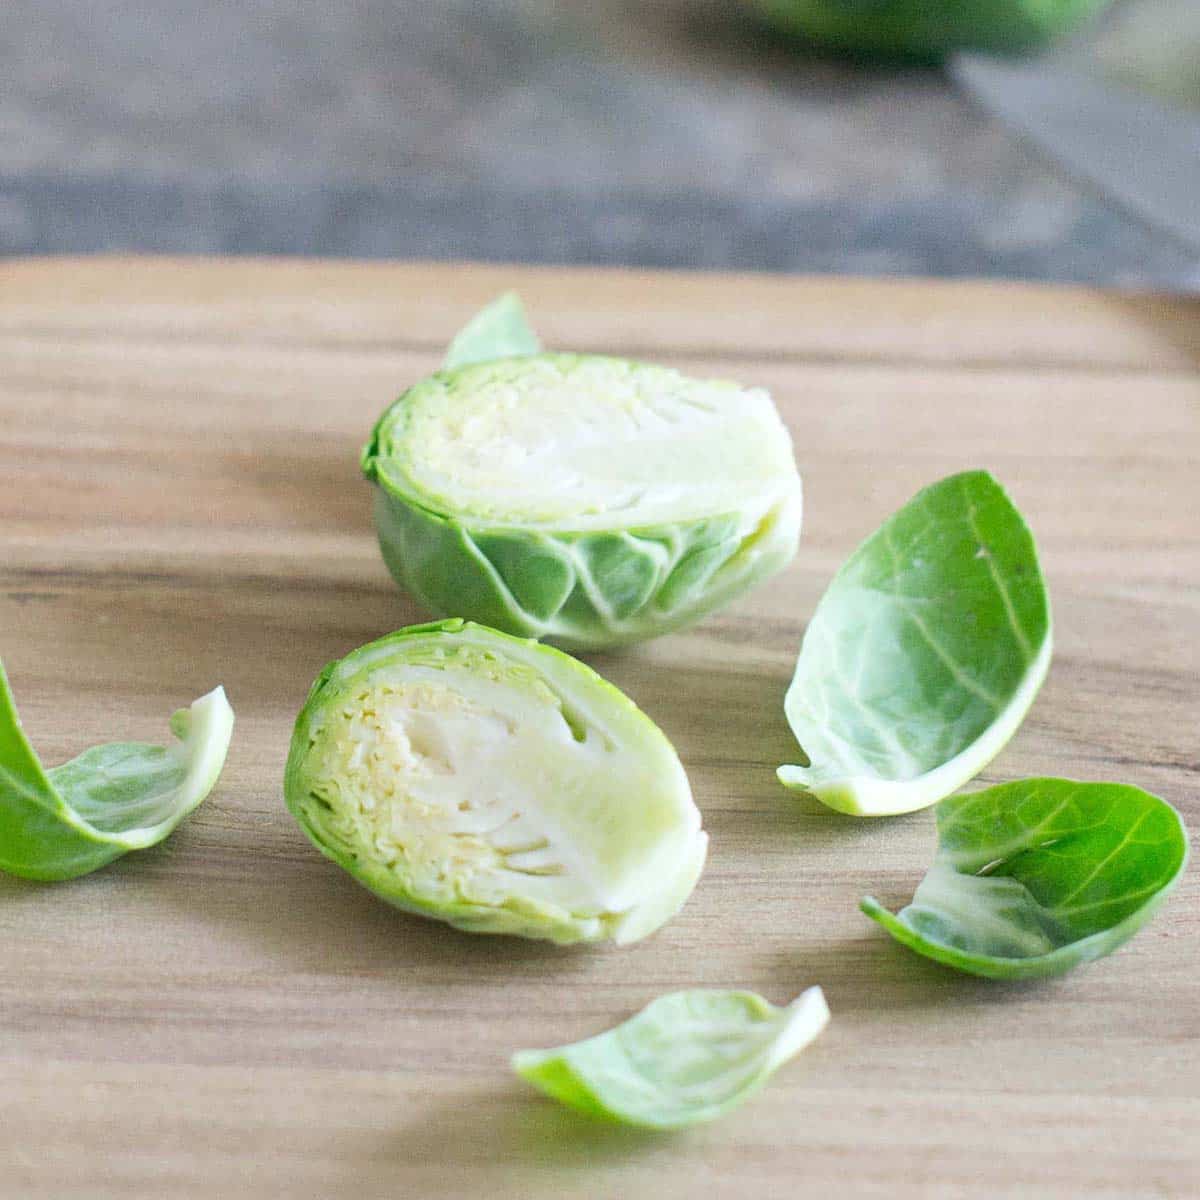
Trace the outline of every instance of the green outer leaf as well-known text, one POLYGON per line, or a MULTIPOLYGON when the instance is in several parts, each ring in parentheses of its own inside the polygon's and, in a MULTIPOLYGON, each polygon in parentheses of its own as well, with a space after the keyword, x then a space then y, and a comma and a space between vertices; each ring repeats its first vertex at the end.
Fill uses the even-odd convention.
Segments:
MULTIPOLYGON (((620 946, 641 939, 660 927, 683 906, 700 876, 708 846, 683 768, 667 738, 631 700, 585 665, 556 649, 455 618, 405 628, 360 648, 322 670, 296 720, 283 787, 288 808, 319 851, 385 901, 408 912, 439 919, 468 932, 499 933, 550 940, 562 944, 611 938, 620 946), (558 698, 564 716, 574 727, 596 735, 637 766, 619 777, 634 782, 633 791, 605 813, 607 827, 595 829, 593 845, 571 848, 587 857, 594 875, 616 869, 641 890, 618 909, 580 914, 533 895, 509 894, 503 903, 483 903, 467 890, 450 865, 443 868, 454 895, 449 899, 404 860, 382 862, 376 848, 356 833, 348 835, 329 799, 313 788, 318 764, 309 760, 324 715, 377 673, 401 667, 439 670, 463 646, 483 652, 499 671, 512 666, 558 698)), ((577 813, 588 813, 586 801, 601 794, 609 775, 597 773, 587 795, 575 795, 577 813)), ((536 810, 536 795, 527 797, 528 810, 536 810)))
POLYGON ((627 644, 688 626, 783 568, 795 553, 799 511, 785 507, 769 515, 752 537, 738 537, 735 517, 722 517, 673 526, 623 532, 627 569, 638 574, 640 583, 621 590, 621 597, 637 596, 635 604, 612 601, 595 574, 612 560, 604 554, 615 536, 609 533, 551 533, 499 528, 476 531, 452 517, 439 515, 380 485, 376 492, 375 515, 381 553, 396 582, 437 615, 469 614, 478 622, 515 636, 547 638, 570 648, 601 648, 627 644))
POLYGON ((512 1058, 512 1068, 531 1084, 565 1104, 595 1116, 654 1129, 675 1129, 717 1118, 735 1108, 759 1090, 775 1070, 816 1038, 830 1017, 821 988, 812 987, 784 1009, 774 1007, 755 993, 695 990, 661 996, 624 1024, 590 1039, 554 1049, 518 1051, 512 1058))
POLYGON ((1160 907, 1181 876, 1188 858, 1187 834, 1180 816, 1167 802, 1129 785, 1040 778, 1015 782, 947 799, 937 807, 939 846, 935 860, 909 906, 894 915, 870 895, 862 900, 862 910, 915 952, 971 974, 998 979, 1021 979, 1054 975, 1112 952, 1136 933, 1160 907))
POLYGON ((808 626, 785 705, 786 715, 808 761, 807 765, 778 768, 784 786, 809 791, 828 806, 851 815, 876 816, 908 812, 936 803, 978 773, 1009 740, 1030 707, 1048 670, 1052 644, 1050 606, 1031 533, 998 483, 984 471, 953 475, 923 490, 856 550, 835 576, 808 626))
POLYGON ((507 291, 476 314, 452 340, 443 363, 443 369, 452 369, 472 363, 499 358, 537 354, 541 348, 540 342, 530 326, 522 303, 515 293, 507 291))
POLYGON ((129 851, 160 843, 207 795, 220 775, 232 732, 233 715, 222 688, 217 688, 171 718, 180 745, 167 748, 125 742, 94 747, 70 762, 46 772, 22 731, 6 674, 0 662, 0 870, 27 878, 46 881, 66 880, 90 873, 129 851))

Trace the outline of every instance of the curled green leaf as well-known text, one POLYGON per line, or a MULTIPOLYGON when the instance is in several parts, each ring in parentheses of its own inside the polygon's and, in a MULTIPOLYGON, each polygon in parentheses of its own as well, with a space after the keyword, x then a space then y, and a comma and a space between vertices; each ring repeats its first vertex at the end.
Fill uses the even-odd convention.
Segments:
POLYGON ((435 613, 468 618, 512 634, 548 638, 573 647, 601 647, 633 642, 686 626, 731 600, 785 565, 795 552, 801 520, 801 488, 787 431, 766 392, 726 382, 693 380, 671 369, 594 355, 529 353, 513 357, 513 342, 504 343, 506 356, 478 362, 479 341, 472 335, 470 353, 451 352, 447 368, 412 387, 384 412, 361 458, 363 473, 376 487, 376 522, 382 554, 396 581, 435 613))
POLYGON ((565 1104, 595 1116, 654 1129, 675 1129, 714 1119, 734 1109, 759 1090, 776 1069, 814 1040, 829 1020, 829 1011, 820 987, 812 987, 785 1008, 776 1008, 754 992, 695 990, 663 995, 622 1025, 590 1039, 554 1049, 520 1051, 512 1057, 512 1068, 531 1084, 565 1104))
POLYGON ((380 897, 403 909, 439 919, 470 932, 507 933, 565 943, 611 938, 621 945, 644 937, 674 915, 690 894, 703 866, 707 844, 682 766, 666 737, 628 698, 586 666, 555 649, 456 619, 402 630, 355 651, 321 672, 297 720, 284 779, 288 807, 318 849, 380 897))
POLYGON ((1133 786, 1037 777, 947 799, 937 807, 939 845, 935 859, 909 905, 894 915, 871 896, 863 899, 862 910, 915 952, 968 973, 998 979, 1019 979, 1053 975, 1108 954, 1132 937, 1157 911, 1182 874, 1188 855, 1187 835, 1180 815, 1166 802, 1133 786))
POLYGON ((163 841, 208 795, 222 771, 235 720, 223 689, 219 687, 172 716, 170 726, 178 741, 166 747, 137 743, 106 744, 93 747, 61 766, 45 770, 22 730, 4 668, 0 663, 0 870, 30 879, 54 881, 74 878, 94 871, 131 850, 143 849, 163 841))
POLYGON ((999 484, 987 472, 975 471, 949 477, 923 490, 856 550, 833 579, 806 630, 794 677, 785 700, 785 714, 808 762, 779 768, 778 777, 787 787, 810 792, 831 808, 853 815, 875 816, 909 812, 938 802, 977 774, 1006 744, 1025 716, 1047 673, 1052 645, 1049 601, 1030 530, 999 484))

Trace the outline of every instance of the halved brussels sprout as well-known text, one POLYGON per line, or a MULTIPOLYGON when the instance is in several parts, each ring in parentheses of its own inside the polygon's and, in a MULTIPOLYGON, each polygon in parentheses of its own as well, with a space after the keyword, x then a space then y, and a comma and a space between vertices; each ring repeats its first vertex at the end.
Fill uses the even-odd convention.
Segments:
POLYGON ((475 932, 506 933, 567 943, 611 938, 621 945, 648 935, 678 911, 698 880, 708 846, 683 768, 666 737, 629 699, 587 667, 559 651, 456 619, 402 630, 359 649, 320 673, 296 722, 285 777, 286 804, 317 847, 380 897, 397 906, 475 932))
POLYGON ((549 638, 574 647, 601 647, 637 641, 685 626, 740 594, 787 563, 796 551, 801 515, 801 487, 787 432, 767 392, 730 383, 689 379, 675 370, 594 355, 539 353, 478 360, 479 354, 538 344, 513 328, 521 312, 510 303, 489 309, 472 323, 484 341, 455 339, 454 364, 408 390, 383 414, 362 457, 363 474, 377 485, 376 520, 383 557, 398 582, 435 613, 468 617, 514 634, 549 638))

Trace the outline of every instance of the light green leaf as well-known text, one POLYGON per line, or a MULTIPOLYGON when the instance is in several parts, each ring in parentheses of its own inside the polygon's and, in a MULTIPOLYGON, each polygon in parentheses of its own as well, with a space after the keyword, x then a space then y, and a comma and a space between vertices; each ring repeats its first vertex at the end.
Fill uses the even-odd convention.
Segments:
POLYGON ((87 874, 131 850, 141 849, 160 843, 209 794, 222 769, 232 733, 233 713, 220 687, 172 716, 171 727, 179 741, 168 748, 131 742, 96 746, 61 766, 45 771, 23 732, 4 670, 0 663, 0 870, 35 880, 64 880, 87 874))
POLYGON ((826 805, 851 815, 874 816, 914 811, 939 801, 977 774, 1003 747, 1022 721, 1045 677, 1051 656, 1050 606, 1031 533, 998 483, 984 471, 954 475, 925 489, 861 545, 837 573, 808 626, 785 705, 786 716, 808 762, 779 768, 779 779, 788 787, 811 792, 826 805))
POLYGON ((894 915, 871 896, 862 900, 863 911, 886 928, 897 940, 929 958, 976 975, 1002 979, 1029 978, 1057 974, 1112 952, 1149 920, 1180 878, 1188 856, 1187 834, 1179 815, 1168 803, 1133 786, 1040 778, 1015 782, 947 799, 937 807, 939 847, 931 868, 908 906, 894 915))
POLYGON ((647 936, 675 914, 695 888, 708 846, 683 768, 666 737, 630 700, 584 665, 557 650, 456 619, 402 630, 353 652, 320 674, 296 723, 285 775, 285 797, 290 810, 318 849, 383 899, 403 909, 439 919, 470 932, 504 933, 565 943, 611 939, 622 945, 647 936))
POLYGON ((540 349, 540 342, 530 326, 522 303, 514 292, 503 294, 476 314, 450 343, 442 368, 448 370, 479 362, 502 358, 537 354, 540 349))
POLYGON ((518 1051, 512 1058, 513 1069, 531 1084, 564 1103, 596 1116, 655 1129, 674 1129, 717 1118, 735 1108, 759 1090, 774 1071, 819 1036, 830 1016, 821 988, 813 986, 786 1008, 776 1008, 755 993, 697 990, 666 994, 613 1030, 581 1042, 555 1049, 518 1051))
POLYGON ((779 570, 795 554, 801 520, 801 485, 792 456, 790 437, 767 393, 726 382, 689 379, 674 370, 599 356, 545 353, 483 362, 443 371, 411 388, 384 413, 361 457, 364 474, 377 486, 376 521, 383 558, 397 581, 436 614, 463 616, 516 635, 548 638, 573 647, 605 647, 641 640, 689 625, 779 570))

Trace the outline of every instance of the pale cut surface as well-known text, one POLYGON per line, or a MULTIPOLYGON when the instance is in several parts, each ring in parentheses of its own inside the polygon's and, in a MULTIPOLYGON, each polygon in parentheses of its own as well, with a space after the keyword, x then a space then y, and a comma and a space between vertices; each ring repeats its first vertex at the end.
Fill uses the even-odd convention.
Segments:
POLYGON ((479 364, 440 374, 412 388, 380 425, 378 470, 426 508, 488 523, 515 524, 552 530, 629 529, 738 513, 746 530, 753 530, 768 511, 799 492, 790 439, 766 391, 724 382, 692 380, 673 369, 596 356, 546 354, 479 364))
MULTIPOLYGON (((348 696, 313 733, 310 781, 314 793, 335 806, 331 826, 362 854, 374 854, 430 904, 466 901, 499 906, 517 895, 557 906, 579 917, 590 918, 630 910, 654 881, 658 862, 632 873, 626 828, 640 820, 655 833, 654 781, 596 729, 573 731, 549 689, 521 687, 466 672, 401 667, 388 670, 348 696)), ((677 816, 664 805, 658 820, 666 831, 677 816)))

